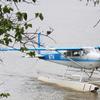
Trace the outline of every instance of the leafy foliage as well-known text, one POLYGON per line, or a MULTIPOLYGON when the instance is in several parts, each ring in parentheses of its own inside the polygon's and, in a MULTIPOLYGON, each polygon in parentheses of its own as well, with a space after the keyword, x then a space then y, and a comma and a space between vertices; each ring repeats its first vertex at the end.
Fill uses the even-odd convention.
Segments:
MULTIPOLYGON (((32 23, 29 23, 28 16, 29 15, 25 12, 23 12, 18 8, 17 4, 18 6, 18 4, 23 2, 28 4, 29 5, 35 3, 36 3, 37 0, 0 0, 0 44, 6 45, 7 46, 14 47, 15 43, 19 43, 20 45, 21 51, 22 51, 26 50, 27 46, 28 43, 32 45, 33 47, 35 43, 36 45, 37 43, 35 39, 36 37, 36 32, 34 32, 31 34, 27 32, 29 28, 32 28, 32 23), (15 13, 15 9, 17 8, 17 10, 15 13)), ((42 21, 44 18, 42 14, 43 13, 35 13, 35 18, 39 18, 42 21)), ((30 53, 31 56, 34 53, 30 53)))
POLYGON ((26 53, 31 57, 35 57, 35 52, 33 51, 26 53))
MULTIPOLYGON (((38 44, 37 41, 37 36, 38 30, 37 28, 35 32, 28 32, 29 28, 32 28, 32 23, 30 23, 31 19, 29 19, 28 14, 26 11, 21 10, 18 6, 21 2, 22 3, 29 5, 34 6, 35 3, 36 5, 37 0, 0 0, 0 44, 5 45, 9 47, 10 47, 14 48, 17 43, 17 46, 21 46, 19 47, 22 52, 27 51, 27 48, 30 47, 34 47, 38 44)), ((32 13, 34 14, 34 15, 32 19, 34 19, 34 17, 39 19, 39 20, 43 21, 44 18, 42 13, 41 12, 32 13)), ((52 33, 52 29, 49 33, 49 34, 45 33, 43 34, 44 33, 40 34, 46 37, 50 37, 48 38, 53 39, 48 35, 52 33)), ((26 53, 32 57, 35 56, 35 52, 34 51, 32 52, 26 53)))
POLYGON ((42 21, 44 18, 42 14, 43 13, 35 13, 35 17, 38 18, 39 17, 42 21))
POLYGON ((4 97, 8 98, 9 95, 10 97, 10 94, 8 93, 2 93, 1 92, 0 97, 4 97))
MULTIPOLYGON (((99 5, 100 4, 100 0, 86 0, 87 4, 87 5, 91 2, 93 2, 94 6, 99 5)), ((82 1, 84 0, 79 0, 82 1)))

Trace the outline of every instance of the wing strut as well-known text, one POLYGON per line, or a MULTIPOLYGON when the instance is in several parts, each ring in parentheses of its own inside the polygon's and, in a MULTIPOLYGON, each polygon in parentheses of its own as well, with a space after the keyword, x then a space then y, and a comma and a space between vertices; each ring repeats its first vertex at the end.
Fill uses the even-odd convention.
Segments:
MULTIPOLYGON (((93 74, 95 69, 94 68, 89 76, 88 72, 85 71, 85 67, 79 63, 73 60, 72 58, 68 57, 66 58, 69 60, 80 67, 82 72, 85 72, 88 76, 88 80, 89 79, 91 78, 93 74)), ((82 82, 83 78, 83 73, 82 73, 80 77, 80 82, 82 82)), ((59 51, 55 50, 62 55, 64 55, 59 52, 59 51)))

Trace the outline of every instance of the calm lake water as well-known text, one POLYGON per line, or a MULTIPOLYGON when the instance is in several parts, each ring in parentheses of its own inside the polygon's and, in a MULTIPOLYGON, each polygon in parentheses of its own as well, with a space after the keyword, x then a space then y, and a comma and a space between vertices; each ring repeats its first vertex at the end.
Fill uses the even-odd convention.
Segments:
POLYGON ((7 92, 11 94, 9 95, 12 95, 7 98, 1 98, 1 100, 100 100, 100 91, 99 89, 98 93, 89 93, 77 92, 72 90, 59 87, 55 85, 48 84, 37 80, 37 75, 36 70, 38 70, 38 69, 43 71, 44 70, 50 73, 50 72, 54 73, 59 73, 63 72, 63 67, 57 66, 58 67, 53 66, 53 64, 46 62, 42 62, 37 60, 36 61, 31 58, 22 58, 19 53, 15 53, 16 52, 12 53, 2 53, 1 56, 2 60, 3 58, 3 63, 0 64, 0 92, 7 92), (51 64, 51 66, 49 65, 51 64), (44 67, 45 66, 47 67, 44 67))

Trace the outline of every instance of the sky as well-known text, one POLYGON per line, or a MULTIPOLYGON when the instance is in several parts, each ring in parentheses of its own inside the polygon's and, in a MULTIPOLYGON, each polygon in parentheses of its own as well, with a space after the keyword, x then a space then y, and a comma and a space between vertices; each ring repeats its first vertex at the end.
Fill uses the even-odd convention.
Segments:
POLYGON ((81 3, 80 0, 38 0, 37 4, 33 7, 29 6, 25 7, 21 5, 22 8, 29 13, 30 19, 32 15, 33 16, 33 11, 42 12, 44 16, 44 20, 42 22, 37 19, 32 22, 33 24, 33 30, 37 28, 41 28, 39 29, 44 32, 50 28, 48 27, 52 27, 54 30, 54 31, 51 36, 57 43, 56 44, 52 41, 50 39, 46 39, 42 38, 42 41, 45 42, 46 45, 51 46, 58 46, 58 47, 62 46, 66 47, 73 46, 95 46, 100 45, 100 24, 94 28, 93 27, 97 22, 100 18, 100 7, 98 6, 96 7, 95 8, 91 2, 87 7, 86 4, 86 0, 83 0, 81 3))

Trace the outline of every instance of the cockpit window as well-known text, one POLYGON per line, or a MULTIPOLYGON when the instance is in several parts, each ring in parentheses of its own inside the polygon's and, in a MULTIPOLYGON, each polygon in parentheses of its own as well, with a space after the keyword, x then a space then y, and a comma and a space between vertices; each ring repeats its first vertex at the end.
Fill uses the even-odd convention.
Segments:
POLYGON ((73 55, 72 54, 72 53, 68 51, 64 52, 64 55, 65 57, 73 55))
POLYGON ((80 50, 70 50, 66 51, 63 53, 65 58, 70 57, 77 57, 86 55, 92 52, 98 52, 96 53, 100 52, 98 49, 92 48, 84 48, 80 50))
POLYGON ((94 52, 98 53, 99 52, 98 49, 92 48, 85 48, 81 51, 83 51, 83 55, 87 55, 89 53, 94 52))
POLYGON ((64 56, 67 57, 72 57, 81 56, 81 51, 77 50, 78 51, 68 51, 64 52, 64 56))

